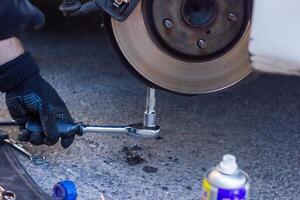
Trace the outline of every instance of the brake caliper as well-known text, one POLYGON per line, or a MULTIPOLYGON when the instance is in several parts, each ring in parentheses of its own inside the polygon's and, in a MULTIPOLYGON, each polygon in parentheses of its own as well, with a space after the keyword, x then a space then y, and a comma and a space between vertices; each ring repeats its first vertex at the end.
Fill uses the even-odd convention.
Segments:
POLYGON ((119 21, 125 21, 128 17, 133 11, 136 7, 140 0, 92 0, 87 2, 83 4, 78 0, 64 0, 61 6, 60 5, 60 10, 67 16, 72 16, 70 17, 76 16, 83 15, 100 10, 102 10, 108 14, 112 17, 119 21))
POLYGON ((111 16, 119 21, 125 21, 128 17, 133 11, 136 7, 140 0, 96 0, 96 4, 100 7, 107 13, 111 16))

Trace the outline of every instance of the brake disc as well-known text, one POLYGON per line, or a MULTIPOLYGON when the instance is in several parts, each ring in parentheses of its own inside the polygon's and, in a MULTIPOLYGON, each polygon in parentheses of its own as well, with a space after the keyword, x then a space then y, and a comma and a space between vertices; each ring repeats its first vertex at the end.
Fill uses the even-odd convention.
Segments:
POLYGON ((113 19, 109 20, 114 39, 120 51, 130 66, 147 81, 157 86, 174 92, 186 94, 196 94, 207 93, 221 90, 233 85, 246 77, 251 73, 251 69, 249 65, 248 45, 250 24, 251 8, 251 1, 230 0, 226 1, 220 0, 142 0, 135 10, 125 22, 119 22, 113 19))

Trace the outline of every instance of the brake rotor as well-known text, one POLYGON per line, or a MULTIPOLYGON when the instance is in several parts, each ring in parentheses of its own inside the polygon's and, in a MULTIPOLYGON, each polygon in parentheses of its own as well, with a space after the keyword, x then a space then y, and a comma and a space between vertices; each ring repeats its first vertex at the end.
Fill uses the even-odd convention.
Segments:
POLYGON ((174 92, 186 94, 197 94, 213 92, 227 88, 247 77, 251 73, 251 69, 249 65, 248 46, 251 9, 251 1, 229 0, 226 1, 220 0, 142 0, 135 10, 125 22, 119 22, 113 19, 110 22, 112 33, 119 49, 126 60, 133 69, 146 80, 155 85, 174 92))

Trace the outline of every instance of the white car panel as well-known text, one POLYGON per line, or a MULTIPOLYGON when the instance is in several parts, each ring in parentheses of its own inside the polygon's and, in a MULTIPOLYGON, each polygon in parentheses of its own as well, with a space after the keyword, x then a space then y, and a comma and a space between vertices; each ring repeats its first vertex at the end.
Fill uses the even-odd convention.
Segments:
POLYGON ((284 74, 291 75, 300 75, 300 13, 299 9, 300 7, 300 0, 255 0, 254 5, 253 21, 249 50, 251 55, 252 67, 256 70, 263 72, 284 74))

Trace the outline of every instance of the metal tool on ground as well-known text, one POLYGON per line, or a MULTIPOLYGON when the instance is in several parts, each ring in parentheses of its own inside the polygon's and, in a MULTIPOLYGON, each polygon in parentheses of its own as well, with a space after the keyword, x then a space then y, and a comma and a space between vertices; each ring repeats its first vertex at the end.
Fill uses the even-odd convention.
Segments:
MULTIPOLYGON (((126 126, 103 126, 89 125, 85 125, 81 123, 78 123, 70 124, 62 122, 58 122, 57 125, 58 130, 60 135, 58 136, 63 137, 78 135, 76 136, 82 136, 88 133, 109 134, 116 134, 127 135, 136 137, 149 138, 155 138, 159 136, 159 131, 160 131, 159 127, 144 127, 143 124, 134 124, 126 126)), ((26 129, 32 132, 42 132, 42 128, 39 122, 32 121, 28 121, 26 125, 26 129)))
POLYGON ((14 140, 9 138, 8 134, 1 132, 0 133, 0 144, 4 142, 10 145, 16 149, 20 152, 28 156, 30 160, 31 160, 33 164, 38 165, 45 163, 46 157, 40 153, 36 153, 34 154, 30 152, 21 144, 14 140))
MULTIPOLYGON (((57 122, 57 127, 61 137, 66 136, 70 136, 75 135, 82 136, 88 133, 109 134, 114 134, 127 135, 135 137, 148 138, 155 138, 159 137, 160 126, 156 125, 156 118, 155 105, 156 101, 155 94, 155 89, 147 88, 146 107, 144 114, 144 123, 135 123, 130 125, 124 126, 108 126, 90 125, 86 125, 82 123, 77 123, 69 124, 62 122, 57 122)), ((29 121, 26 125, 26 129, 32 132, 42 132, 42 128, 40 123, 35 121, 29 121)), ((16 122, 10 121, 0 121, 0 126, 10 126, 17 125, 16 122)))
POLYGON ((235 156, 227 154, 223 156, 223 160, 215 167, 209 170, 205 175, 203 182, 203 191, 202 195, 201 200, 218 200, 222 199, 237 200, 249 200, 249 190, 250 186, 249 181, 249 176, 243 171, 238 167, 235 156))
MULTIPOLYGON (((62 122, 57 122, 57 127, 60 134, 60 137, 69 136, 75 135, 82 136, 88 133, 111 134, 118 134, 144 138, 157 138, 159 135, 160 127, 155 124, 156 117, 155 106, 155 90, 151 88, 147 88, 147 93, 146 110, 144 114, 144 123, 137 123, 126 126, 105 126, 89 125, 85 125, 82 123, 77 123, 69 124, 62 122)), ((26 125, 26 129, 32 132, 42 132, 42 127, 40 123, 33 121, 29 121, 26 125)))
POLYGON ((5 190, 1 185, 0 188, 0 200, 16 200, 16 196, 14 192, 5 190))

